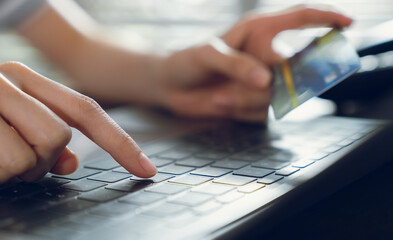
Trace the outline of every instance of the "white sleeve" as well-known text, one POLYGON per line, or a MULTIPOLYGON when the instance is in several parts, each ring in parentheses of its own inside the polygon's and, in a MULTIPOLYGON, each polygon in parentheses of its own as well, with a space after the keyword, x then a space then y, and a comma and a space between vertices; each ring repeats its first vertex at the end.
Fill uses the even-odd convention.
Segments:
POLYGON ((0 29, 9 28, 14 26, 21 22, 25 18, 27 17, 39 8, 39 6, 46 0, 0 0, 0 29))

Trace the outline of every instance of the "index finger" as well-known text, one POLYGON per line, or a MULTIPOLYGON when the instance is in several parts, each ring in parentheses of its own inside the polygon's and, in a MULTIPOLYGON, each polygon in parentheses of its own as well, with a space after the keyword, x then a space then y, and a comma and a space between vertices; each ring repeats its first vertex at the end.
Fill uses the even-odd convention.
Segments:
POLYGON ((269 28, 273 31, 274 35, 282 31, 292 29, 296 29, 305 27, 310 26, 322 26, 343 27, 347 27, 352 23, 352 19, 341 14, 332 11, 322 10, 314 8, 300 6, 294 8, 290 10, 286 13, 273 16, 271 18, 269 21, 269 28))
POLYGON ((26 67, 14 62, 14 66, 6 68, 3 72, 9 79, 15 79, 21 89, 47 106, 67 123, 72 127, 75 127, 110 154, 120 164, 130 172, 140 177, 150 177, 154 176, 157 170, 153 163, 144 155, 142 151, 132 138, 115 122, 105 112, 94 100, 62 85, 46 78, 26 67))

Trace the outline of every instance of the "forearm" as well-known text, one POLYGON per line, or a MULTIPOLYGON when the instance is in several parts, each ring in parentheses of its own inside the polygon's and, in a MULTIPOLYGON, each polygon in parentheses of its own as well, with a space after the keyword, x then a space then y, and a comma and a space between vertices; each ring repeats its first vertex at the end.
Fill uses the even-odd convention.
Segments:
POLYGON ((32 23, 20 26, 19 33, 26 38, 36 47, 42 51, 48 58, 67 72, 71 78, 77 81, 82 91, 96 98, 108 101, 117 102, 135 102, 152 105, 158 105, 160 97, 156 82, 162 77, 164 57, 152 54, 134 52, 115 43, 111 38, 104 34, 101 28, 81 14, 74 19, 70 19, 67 15, 61 15, 52 5, 46 5, 42 11, 31 17, 32 23), (73 22, 76 18, 78 22, 74 25, 73 22))

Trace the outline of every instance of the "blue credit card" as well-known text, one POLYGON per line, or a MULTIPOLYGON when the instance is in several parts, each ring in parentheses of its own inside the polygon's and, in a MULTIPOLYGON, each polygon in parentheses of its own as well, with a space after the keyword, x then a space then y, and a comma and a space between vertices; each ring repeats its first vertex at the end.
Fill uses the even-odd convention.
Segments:
POLYGON ((274 77, 272 103, 273 111, 276 119, 280 119, 295 108, 313 97, 321 94, 351 75, 357 71, 360 67, 360 62, 358 54, 354 48, 345 38, 338 29, 333 29, 321 37, 316 38, 302 50, 290 58, 286 59, 274 66, 273 71, 274 77))

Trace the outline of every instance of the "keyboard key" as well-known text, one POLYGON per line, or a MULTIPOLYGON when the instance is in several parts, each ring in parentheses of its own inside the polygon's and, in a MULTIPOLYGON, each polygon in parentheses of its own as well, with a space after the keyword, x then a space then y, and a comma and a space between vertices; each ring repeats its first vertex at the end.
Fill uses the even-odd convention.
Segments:
POLYGON ((157 154, 168 150, 176 146, 178 144, 174 142, 170 142, 166 141, 167 142, 161 142, 148 145, 144 146, 141 146, 141 148, 145 154, 149 157, 153 156, 157 154))
POLYGON ((292 167, 299 168, 304 168, 314 163, 314 161, 310 160, 301 160, 297 161, 293 163, 292 162, 292 167))
POLYGON ((208 160, 196 158, 192 157, 181 161, 176 162, 176 165, 192 167, 198 168, 206 166, 212 163, 213 162, 212 160, 208 160))
POLYGON ((172 164, 160 168, 157 170, 161 173, 164 173, 178 175, 186 173, 191 171, 195 169, 196 168, 187 167, 183 166, 179 166, 172 164))
POLYGON ((112 184, 104 188, 108 189, 126 192, 135 192, 140 190, 150 185, 151 184, 147 182, 135 181, 127 179, 128 180, 124 180, 115 184, 112 184))
POLYGON ((253 167, 265 168, 266 169, 278 170, 285 167, 289 165, 289 163, 288 162, 274 161, 270 160, 266 159, 268 160, 261 160, 252 164, 253 167))
POLYGON ((330 154, 323 152, 317 152, 308 157, 312 160, 320 160, 328 156, 330 154))
POLYGON ((46 188, 39 184, 35 183, 30 183, 22 182, 4 189, 0 189, 0 198, 5 199, 15 199, 24 197, 35 194, 41 192, 42 192, 47 189, 46 188))
POLYGON ((356 141, 357 140, 361 139, 361 138, 365 137, 365 134, 361 133, 356 133, 348 137, 348 139, 356 141))
POLYGON ((221 168, 216 168, 208 166, 203 168, 201 168, 194 171, 190 173, 194 175, 199 175, 213 177, 219 177, 229 173, 233 171, 230 170, 221 168))
POLYGON ((89 213, 95 215, 107 217, 121 216, 122 215, 132 213, 136 211, 139 207, 135 205, 126 204, 118 202, 111 202, 109 203, 100 205, 89 210, 89 213))
POLYGON ((218 161, 211 165, 213 167, 223 168, 232 169, 234 170, 239 169, 248 165, 249 163, 243 161, 229 160, 220 160, 222 161, 218 161))
POLYGON ((206 194, 199 193, 195 192, 189 192, 185 194, 184 194, 173 199, 169 200, 169 202, 178 204, 185 205, 190 207, 199 205, 208 201, 213 198, 213 196, 206 194))
POLYGON ((169 180, 169 182, 182 184, 191 185, 196 186, 194 185, 199 185, 203 183, 207 182, 213 179, 214 178, 210 177, 195 175, 188 174, 183 176, 169 180))
POLYGON ((194 188, 190 191, 214 195, 221 195, 235 189, 235 187, 227 185, 211 183, 212 184, 206 184, 202 186, 197 188, 194 188))
POLYGON ((73 212, 84 210, 88 208, 92 207, 96 205, 97 204, 93 202, 76 199, 74 199, 72 200, 55 206, 47 209, 48 211, 53 212, 68 214, 72 213, 73 212))
POLYGON ((165 166, 169 164, 174 162, 174 160, 165 159, 161 159, 153 157, 153 158, 150 159, 156 167, 160 167, 165 166))
POLYGON ((183 205, 176 204, 170 203, 163 203, 156 206, 155 207, 144 212, 142 213, 144 214, 152 216, 161 217, 166 217, 175 215, 186 212, 187 211, 187 207, 183 205))
POLYGON ((227 184, 230 185, 238 186, 242 186, 246 184, 256 180, 256 178, 247 177, 230 174, 213 180, 213 183, 227 184))
POLYGON ((56 218, 47 225, 48 226, 56 228, 59 227, 70 229, 72 229, 76 231, 87 231, 87 229, 92 226, 90 226, 86 224, 74 222, 67 219, 61 218, 56 218))
POLYGON ((117 163, 109 154, 106 156, 100 157, 99 159, 89 162, 83 166, 86 168, 89 168, 101 170, 110 170, 120 166, 119 163, 117 163))
POLYGON ((267 157, 265 156, 270 156, 276 153, 281 151, 281 149, 270 146, 264 146, 263 144, 263 146, 255 148, 247 152, 252 153, 257 153, 262 156, 267 157))
POLYGON ((130 174, 129 171, 127 171, 124 167, 120 166, 120 167, 115 168, 111 171, 116 172, 130 174))
POLYGON ((365 126, 361 128, 360 128, 355 131, 353 131, 353 134, 360 133, 364 135, 370 134, 370 133, 375 131, 377 128, 374 126, 365 126))
POLYGON ((92 215, 87 212, 83 211, 82 212, 78 212, 73 214, 68 215, 62 219, 65 219, 69 221, 81 224, 86 226, 95 227, 98 225, 100 225, 108 222, 108 219, 103 217, 100 215, 92 215))
POLYGON ((50 189, 58 187, 71 181, 69 180, 62 179, 49 177, 45 177, 35 182, 36 183, 48 189, 50 189))
POLYGON ((249 166, 243 168, 242 169, 236 170, 232 173, 235 175, 239 175, 243 176, 260 178, 264 177, 273 173, 275 172, 272 170, 264 169, 260 168, 256 168, 249 166))
MULTIPOLYGON (((65 215, 57 212, 42 211, 41 210, 39 219, 36 217, 28 215, 25 219, 19 221, 15 225, 12 230, 15 231, 25 232, 28 233, 33 234, 33 236, 40 235, 42 234, 36 234, 40 231, 38 230, 42 231, 44 237, 46 233, 44 230, 46 229, 49 231, 50 228, 58 227, 62 226, 57 223, 65 222, 60 218, 65 215)), ((75 229, 73 230, 76 232, 79 230, 75 229)), ((64 239, 64 237, 62 238, 58 238, 60 239, 64 239)))
POLYGON ((178 149, 175 149, 171 150, 161 153, 157 155, 158 158, 174 160, 179 160, 184 159, 190 156, 193 153, 191 153, 187 151, 183 151, 178 149))
POLYGON ((205 147, 201 145, 196 143, 197 144, 191 143, 185 143, 187 144, 183 144, 177 147, 178 148, 184 151, 187 151, 192 153, 196 153, 204 151, 206 149, 205 147))
POLYGON ((58 178, 59 178, 71 180, 77 180, 90 176, 100 173, 101 173, 101 171, 90 169, 84 168, 80 168, 73 173, 68 175, 54 175, 51 177, 58 178))
POLYGON ((299 168, 290 167, 286 167, 286 168, 280 170, 276 172, 276 175, 283 176, 289 176, 300 170, 299 168))
POLYGON ((70 182, 61 186, 61 188, 68 189, 76 191, 87 192, 104 186, 108 184, 92 181, 86 179, 82 179, 82 180, 70 182))
POLYGON ((334 144, 338 145, 342 147, 345 147, 350 145, 355 142, 355 140, 347 138, 348 139, 345 139, 337 143, 334 144))
POLYGON ((252 162, 260 160, 264 156, 261 154, 257 154, 246 152, 241 152, 243 153, 239 153, 232 156, 229 158, 236 160, 244 161, 248 162, 252 162))
POLYGON ((267 185, 272 184, 283 179, 284 177, 276 175, 269 175, 265 177, 261 179, 260 179, 257 181, 258 183, 267 184, 267 185))
POLYGON ((140 215, 138 210, 137 214, 132 215, 127 217, 124 221, 119 222, 114 225, 112 225, 110 231, 106 231, 100 234, 102 240, 111 239, 117 239, 113 236, 118 234, 125 239, 140 240, 149 239, 148 237, 143 238, 142 236, 146 236, 148 233, 153 231, 157 229, 158 224, 163 226, 163 220, 164 219, 145 215, 140 215), (148 231, 147 229, 148 226, 148 231), (122 233, 125 232, 127 233, 122 233))
POLYGON ((46 227, 42 227, 41 226, 31 229, 29 229, 30 232, 36 236, 38 235, 41 237, 43 237, 51 239, 59 239, 59 236, 67 236, 68 238, 72 238, 73 236, 77 237, 76 236, 78 232, 73 229, 66 228, 60 227, 52 228, 46 227))
POLYGON ((179 229, 183 228, 192 224, 197 220, 198 220, 196 214, 193 212, 187 209, 186 211, 175 216, 167 217, 164 221, 164 227, 166 228, 179 229))
POLYGON ((87 178, 90 180, 104 182, 109 183, 113 183, 130 177, 130 174, 121 173, 115 172, 107 172, 100 174, 90 177, 87 178))
POLYGON ((39 200, 49 202, 56 202, 60 201, 77 196, 79 193, 75 191, 72 191, 64 189, 52 189, 42 193, 40 193, 33 196, 33 198, 39 200))
POLYGON ((294 154, 290 152, 280 151, 282 152, 275 153, 268 158, 274 161, 280 161, 284 162, 295 161, 297 158, 298 157, 294 154))
POLYGON ((251 182, 253 183, 250 183, 244 186, 238 188, 238 191, 242 193, 252 193, 265 187, 265 185, 260 183, 255 182, 251 182))
POLYGON ((198 206, 193 207, 192 210, 192 211, 198 215, 205 215, 210 214, 220 209, 222 206, 219 202, 215 201, 209 201, 209 202, 202 204, 198 206))
POLYGON ((329 145, 331 146, 322 149, 322 152, 325 152, 330 154, 338 151, 344 147, 337 145, 329 145))
POLYGON ((247 147, 248 146, 234 145, 230 145, 230 144, 226 146, 221 146, 217 147, 217 151, 223 152, 227 154, 227 155, 232 154, 238 153, 239 152, 245 149, 245 147, 247 147))
POLYGON ((346 137, 342 136, 336 135, 334 131, 330 131, 329 134, 320 134, 318 137, 319 140, 322 140, 322 142, 329 143, 333 143, 338 142, 344 139, 346 137))
POLYGON ((197 154, 195 155, 199 158, 205 158, 213 160, 219 160, 224 158, 229 155, 228 153, 224 152, 207 151, 206 151, 197 154))
POLYGON ((190 187, 185 185, 181 185, 169 183, 162 183, 162 184, 145 189, 145 191, 149 192, 153 192, 158 193, 170 195, 176 194, 184 191, 190 188, 190 187))
POLYGON ((217 197, 216 198, 217 201, 224 204, 230 203, 235 201, 243 197, 244 195, 244 194, 237 191, 232 191, 225 194, 221 195, 217 197))
POLYGON ((119 202, 131 204, 140 205, 148 205, 166 198, 166 196, 161 194, 149 192, 140 192, 138 193, 126 196, 120 199, 119 202))
POLYGON ((148 178, 141 178, 134 176, 131 177, 132 180, 139 181, 154 183, 157 183, 173 178, 175 175, 161 173, 157 173, 154 177, 148 178))
POLYGON ((125 195, 126 193, 124 192, 111 190, 109 189, 102 188, 86 193, 85 193, 78 197, 78 199, 86 200, 96 202, 102 203, 103 202, 107 202, 115 199, 125 195))
POLYGON ((22 199, 14 201, 10 200, 0 200, 0 225, 2 224, 1 220, 11 217, 11 216, 14 217, 19 215, 28 213, 29 211, 33 211, 37 209, 37 208, 41 208, 45 206, 44 202, 33 199, 25 198, 27 199, 22 199))

